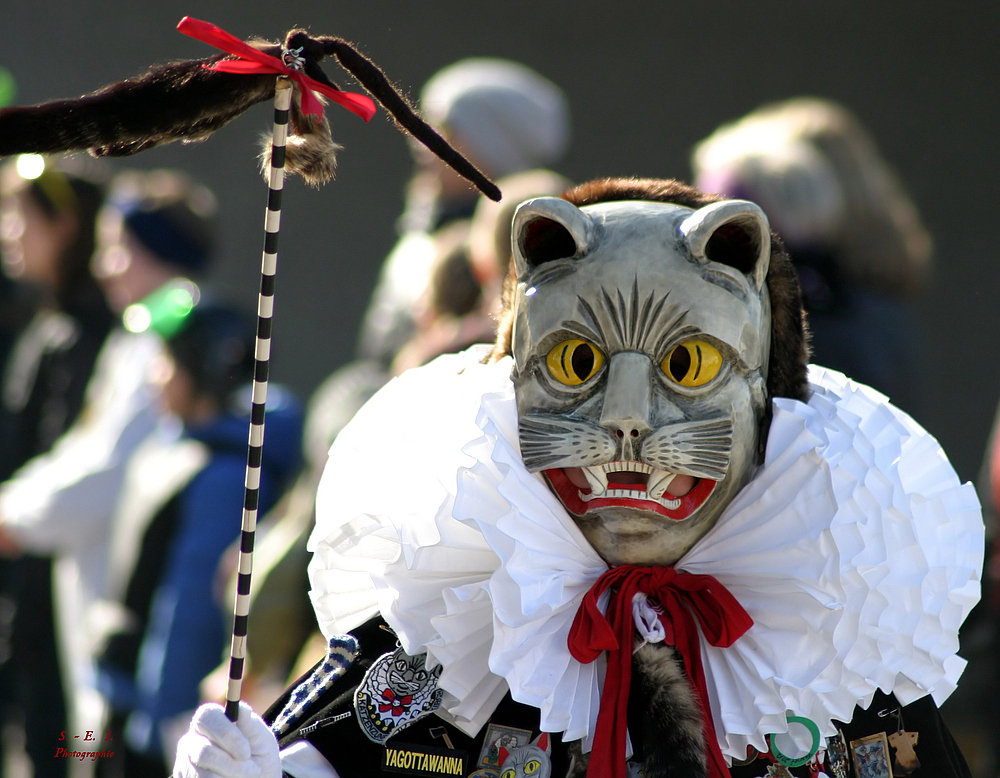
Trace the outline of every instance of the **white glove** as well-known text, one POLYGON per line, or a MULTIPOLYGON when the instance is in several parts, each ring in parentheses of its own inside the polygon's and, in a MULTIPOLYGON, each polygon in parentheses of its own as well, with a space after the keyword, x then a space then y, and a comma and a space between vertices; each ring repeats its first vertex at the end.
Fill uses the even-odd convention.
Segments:
POLYGON ((277 741, 266 723, 243 700, 239 704, 239 714, 237 723, 230 722, 219 704, 205 704, 198 708, 186 734, 182 736, 178 744, 173 773, 174 778, 281 778, 282 772, 277 741))

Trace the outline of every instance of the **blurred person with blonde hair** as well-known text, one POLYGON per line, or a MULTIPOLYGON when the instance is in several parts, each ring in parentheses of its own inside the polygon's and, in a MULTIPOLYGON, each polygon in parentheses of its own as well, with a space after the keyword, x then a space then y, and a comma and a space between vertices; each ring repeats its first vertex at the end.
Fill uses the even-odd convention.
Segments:
POLYGON ((896 403, 913 414, 921 409, 921 363, 917 321, 912 305, 924 288, 931 269, 931 240, 902 184, 856 116, 838 103, 818 98, 801 97, 764 106, 719 129, 695 147, 692 157, 695 185, 704 190, 759 203, 788 250, 798 271, 809 322, 813 362, 841 371, 887 394, 896 403))

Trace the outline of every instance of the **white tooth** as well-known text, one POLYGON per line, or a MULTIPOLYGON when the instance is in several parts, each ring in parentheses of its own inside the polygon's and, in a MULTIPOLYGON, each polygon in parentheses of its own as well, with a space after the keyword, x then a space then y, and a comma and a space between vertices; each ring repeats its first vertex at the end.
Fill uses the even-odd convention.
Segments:
POLYGON ((602 466, 600 467, 583 467, 582 469, 587 480, 591 487, 591 497, 603 495, 607 490, 608 481, 607 475, 602 466))
POLYGON ((671 500, 663 499, 656 500, 662 505, 667 508, 672 510, 676 510, 680 506, 681 502, 681 498, 669 499, 671 500))
POLYGON ((661 500, 670 484, 677 476, 677 474, 664 471, 658 471, 650 476, 650 483, 647 489, 647 493, 652 499, 661 500), (653 480, 659 473, 663 475, 653 482, 653 480))

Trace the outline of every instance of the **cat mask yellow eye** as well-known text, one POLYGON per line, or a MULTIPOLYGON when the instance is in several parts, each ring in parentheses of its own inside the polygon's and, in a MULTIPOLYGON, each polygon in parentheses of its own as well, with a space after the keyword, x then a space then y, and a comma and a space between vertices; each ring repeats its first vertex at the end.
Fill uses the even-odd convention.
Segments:
POLYGON ((546 362, 549 372, 557 381, 568 386, 578 386, 587 381, 599 372, 604 363, 604 355, 592 344, 586 341, 578 339, 568 339, 558 344, 550 350, 546 358, 546 362))
POLYGON ((699 387, 708 383, 717 376, 722 367, 724 361, 720 352, 712 345, 703 341, 692 340, 676 345, 661 362, 661 370, 675 383, 687 387, 699 387))

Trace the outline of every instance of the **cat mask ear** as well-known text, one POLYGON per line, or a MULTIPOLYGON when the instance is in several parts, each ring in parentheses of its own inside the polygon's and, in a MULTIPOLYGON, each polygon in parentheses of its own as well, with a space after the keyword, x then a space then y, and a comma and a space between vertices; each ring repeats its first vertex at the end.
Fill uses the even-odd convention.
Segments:
POLYGON ((770 257, 770 230, 767 218, 763 211, 752 202, 741 200, 728 200, 709 204, 699 209, 681 223, 679 230, 686 240, 691 256, 699 262, 713 261, 736 268, 751 278, 756 292, 760 293, 766 278, 770 257))
POLYGON ((559 259, 583 256, 587 251, 593 238, 594 224, 585 212, 563 199, 552 197, 538 197, 522 203, 515 213, 512 225, 512 251, 515 269, 518 279, 524 281, 531 272, 544 263, 559 259))
MULTIPOLYGON (((96 156, 124 156, 173 141, 193 142, 203 140, 252 106, 274 97, 276 78, 274 74, 219 72, 208 68, 230 57, 220 54, 209 58, 177 62, 152 68, 143 75, 114 84, 79 98, 0 110, 0 156, 22 153, 51 153, 86 150, 96 156)), ((281 60, 287 55, 300 58, 302 71, 312 80, 339 90, 317 65, 324 57, 334 56, 392 115, 400 129, 417 139, 494 201, 501 198, 496 186, 420 118, 408 101, 393 87, 380 68, 342 39, 326 36, 314 37, 298 29, 288 32, 283 45, 253 40, 245 45, 281 60)), ((326 118, 317 119, 301 111, 301 95, 296 94, 291 114, 285 171, 301 175, 309 184, 318 185, 330 181, 335 171, 335 145, 326 118)))

